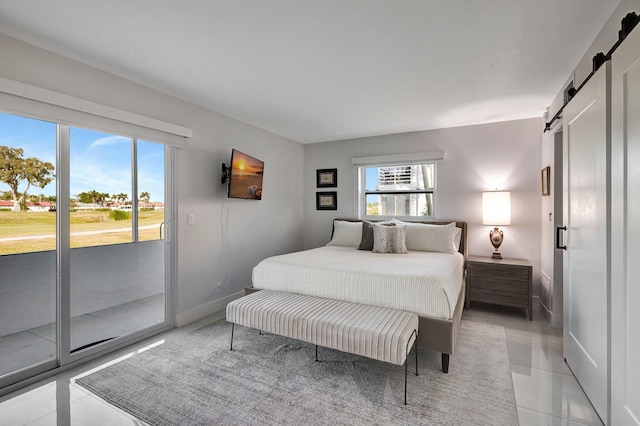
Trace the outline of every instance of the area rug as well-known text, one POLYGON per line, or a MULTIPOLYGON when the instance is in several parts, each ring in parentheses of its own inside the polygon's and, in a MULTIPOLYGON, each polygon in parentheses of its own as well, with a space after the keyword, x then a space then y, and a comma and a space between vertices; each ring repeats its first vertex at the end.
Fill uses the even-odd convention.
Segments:
POLYGON ((404 367, 319 347, 319 362, 315 362, 315 346, 236 325, 233 351, 229 350, 231 324, 220 322, 208 325, 79 379, 76 382, 108 402, 152 425, 461 425, 518 425, 516 407, 503 327, 463 320, 455 354, 452 358, 448 375, 441 372, 440 353, 419 349, 419 376, 414 376, 414 353, 409 356, 408 405, 403 405, 404 385, 404 367))

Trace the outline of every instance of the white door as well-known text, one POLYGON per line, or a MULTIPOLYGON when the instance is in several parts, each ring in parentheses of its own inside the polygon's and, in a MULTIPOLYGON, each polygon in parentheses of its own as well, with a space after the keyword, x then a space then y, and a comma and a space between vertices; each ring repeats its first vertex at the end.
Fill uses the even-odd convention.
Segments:
POLYGON ((636 28, 615 52, 612 59, 612 211, 611 318, 611 425, 640 425, 640 370, 638 366, 640 354, 640 246, 638 242, 640 237, 640 32, 636 28))
POLYGON ((607 81, 610 65, 607 61, 593 76, 564 109, 563 124, 565 173, 563 201, 565 205, 563 210, 564 224, 567 228, 565 235, 566 250, 563 270, 564 328, 564 357, 602 420, 607 424, 608 396, 608 256, 609 252, 608 229, 608 188, 609 184, 608 159, 608 146, 609 142, 608 119, 607 81))

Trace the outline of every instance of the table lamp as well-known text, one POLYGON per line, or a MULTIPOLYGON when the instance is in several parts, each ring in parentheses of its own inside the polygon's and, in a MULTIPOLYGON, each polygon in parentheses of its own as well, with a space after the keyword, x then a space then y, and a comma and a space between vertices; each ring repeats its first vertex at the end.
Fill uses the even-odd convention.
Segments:
POLYGON ((511 224, 511 211, 510 192, 502 191, 495 191, 491 192, 482 192, 483 204, 483 225, 489 225, 494 227, 490 232, 490 240, 494 248, 491 258, 498 259, 503 259, 498 250, 503 241, 503 231, 498 228, 498 226, 505 226, 511 224))

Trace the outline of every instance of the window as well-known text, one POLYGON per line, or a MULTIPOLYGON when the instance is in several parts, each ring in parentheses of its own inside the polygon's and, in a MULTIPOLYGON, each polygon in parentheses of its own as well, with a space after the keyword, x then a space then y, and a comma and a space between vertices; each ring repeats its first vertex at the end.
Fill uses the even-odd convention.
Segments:
POLYGON ((359 217, 434 217, 435 207, 435 179, 436 171, 435 162, 425 162, 418 164, 368 165, 359 166, 360 186, 359 190, 360 200, 359 217))
POLYGON ((56 250, 56 124, 49 122, 10 114, 0 113, 0 256, 14 254, 56 250))

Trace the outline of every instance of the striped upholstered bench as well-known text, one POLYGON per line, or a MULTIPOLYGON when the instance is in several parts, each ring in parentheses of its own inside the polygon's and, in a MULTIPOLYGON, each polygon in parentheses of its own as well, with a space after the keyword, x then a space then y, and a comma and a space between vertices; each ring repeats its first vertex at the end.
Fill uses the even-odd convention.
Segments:
MULTIPOLYGON (((407 404, 407 357, 417 337, 418 327, 418 316, 414 313, 298 294, 265 290, 261 290, 238 299, 228 304, 226 310, 226 320, 232 323, 231 342, 231 350, 233 350, 233 332, 236 324, 310 343, 316 345, 316 361, 318 345, 398 365, 405 365, 405 387, 404 404, 407 404)), ((416 347, 416 375, 418 375, 417 352, 416 347)))

